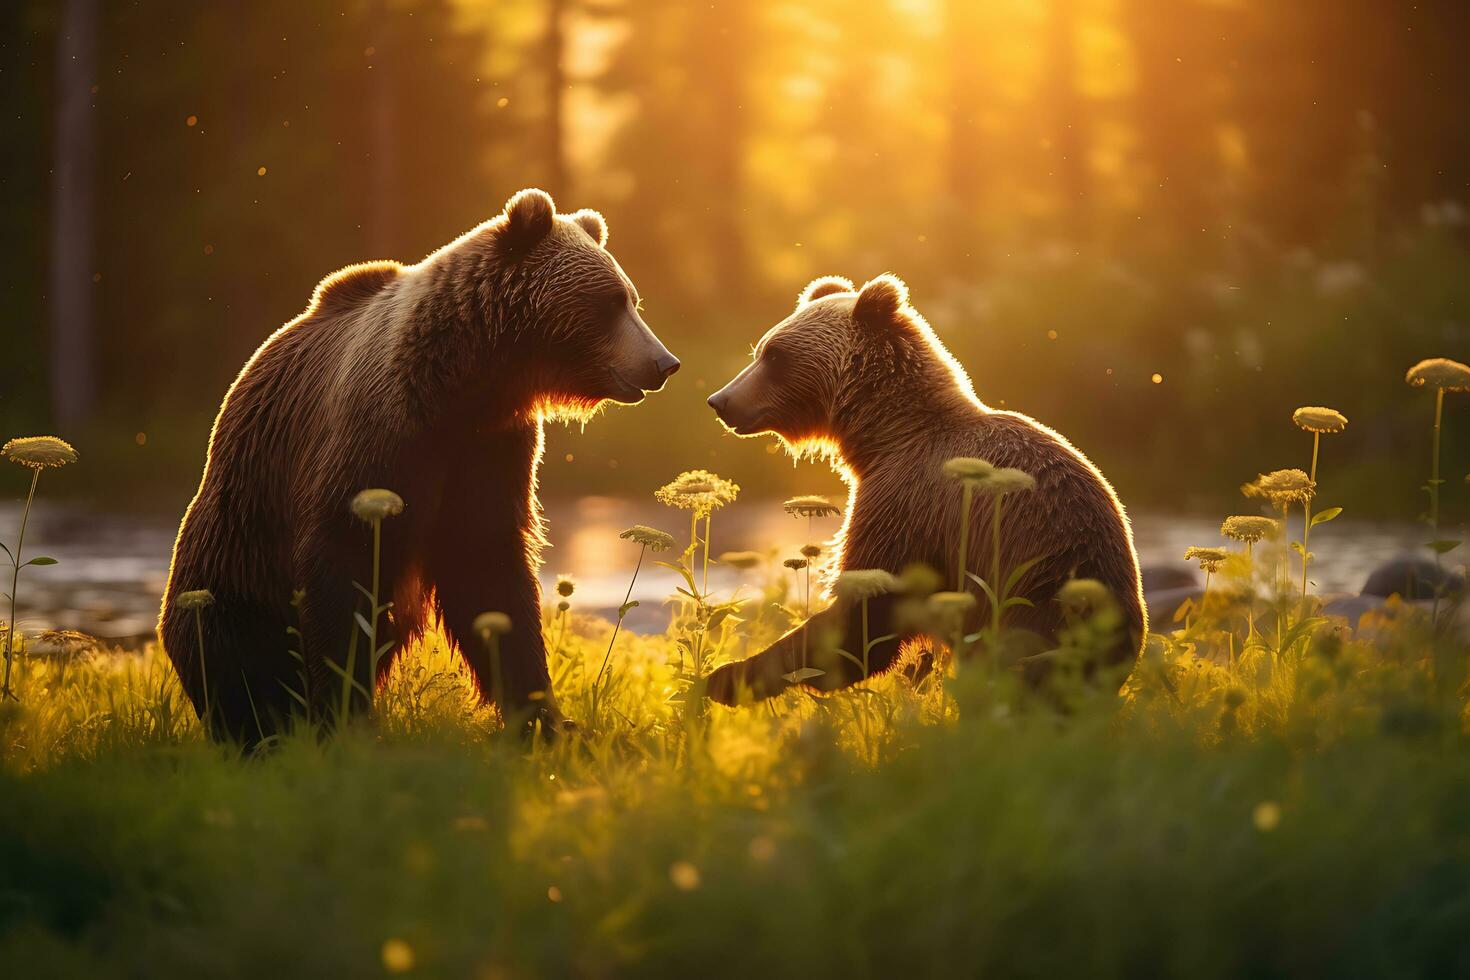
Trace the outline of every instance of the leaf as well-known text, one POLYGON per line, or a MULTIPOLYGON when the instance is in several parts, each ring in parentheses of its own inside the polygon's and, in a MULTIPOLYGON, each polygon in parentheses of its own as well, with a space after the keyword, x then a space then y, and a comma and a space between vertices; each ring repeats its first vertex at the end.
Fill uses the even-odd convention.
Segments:
POLYGON ((1034 608, 1034 603, 1026 597, 1018 596, 1006 599, 1002 606, 1003 609, 1016 605, 1034 608))
POLYGON ((366 696, 368 695, 366 688, 358 681, 348 676, 346 670, 335 662, 330 660, 325 660, 326 666, 334 672, 345 681, 349 682, 353 688, 366 696))
POLYGON ((2 543, 0 543, 0 550, 3 550, 10 559, 13 564, 15 560, 9 548, 2 543))
POLYGON ((371 604, 375 602, 375 596, 359 583, 353 581, 352 586, 371 604))
POLYGON ((364 635, 372 636, 374 630, 368 623, 365 617, 359 612, 354 612, 354 618, 364 635))
POLYGON ((712 632, 720 626, 730 614, 731 610, 727 607, 720 607, 710 617, 706 625, 707 630, 712 632))
POLYGON ((996 601, 996 596, 990 585, 973 573, 967 573, 968 577, 978 584, 993 605, 996 601))
POLYGON ((1041 556, 1024 562, 1019 565, 1012 571, 1007 579, 1004 590, 1004 594, 1009 594, 1020 580, 1022 576, 1041 560, 1041 556))
POLYGON ((54 565, 58 564, 57 559, 46 556, 38 556, 24 563, 23 567, 31 565, 43 566, 54 565))
POLYGON ((898 634, 887 634, 871 639, 867 645, 867 650, 870 651, 879 644, 892 640, 897 638, 898 634))
POLYGON ((832 650, 861 669, 863 666, 863 661, 858 657, 840 648, 834 648, 832 650))
POLYGON ((1442 539, 1433 541, 1427 543, 1427 546, 1437 554, 1444 554, 1454 549, 1459 546, 1461 542, 1457 540, 1442 539))
POLYGON ((698 601, 698 597, 692 593, 680 587, 676 587, 677 592, 693 600, 698 601))
POLYGON ((661 561, 656 561, 655 564, 669 569, 679 573, 684 579, 692 593, 698 593, 698 588, 691 570, 682 564, 677 564, 661 561))
POLYGON ((307 702, 303 696, 284 682, 278 679, 280 685, 294 700, 304 708, 307 708, 307 702))
POLYGON ((623 619, 631 609, 638 607, 641 603, 637 600, 632 600, 621 605, 618 609, 618 620, 623 619))
POLYGON ((819 669, 808 667, 803 667, 786 674, 782 675, 783 679, 794 684, 818 677, 823 676, 826 672, 819 669))
POLYGON ((1313 516, 1311 523, 1312 527, 1329 522, 1339 516, 1343 508, 1339 507, 1334 507, 1325 510, 1313 516))

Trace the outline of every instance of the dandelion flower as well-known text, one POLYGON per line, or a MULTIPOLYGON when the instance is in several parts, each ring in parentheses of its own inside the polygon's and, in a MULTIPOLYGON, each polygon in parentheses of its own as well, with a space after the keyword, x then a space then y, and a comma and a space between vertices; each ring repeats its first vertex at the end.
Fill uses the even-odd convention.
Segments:
POLYGON ((964 481, 976 481, 988 479, 997 469, 989 462, 983 459, 971 457, 955 457, 947 460, 943 465, 943 470, 946 475, 952 478, 964 481))
POLYGON ((740 489, 734 482, 725 480, 710 472, 702 469, 683 472, 669 483, 655 491, 655 498, 661 503, 675 508, 695 511, 699 515, 708 514, 735 500, 740 489))
POLYGON ((1111 592, 1101 581, 1089 578, 1071 579, 1057 591, 1056 599, 1065 609, 1079 615, 1107 608, 1115 604, 1111 592))
POLYGON ((900 582, 903 591, 907 594, 915 596, 927 596, 940 590, 943 584, 943 578, 940 573, 926 563, 915 562, 906 566, 901 573, 900 582))
POLYGON ((1245 689, 1238 685, 1231 685, 1224 693, 1223 698, 1225 705, 1229 708, 1234 709, 1239 707, 1244 704, 1247 699, 1247 693, 1245 689))
POLYGON ((1412 386, 1425 386, 1438 388, 1449 391, 1470 391, 1470 367, 1463 363, 1445 358, 1431 358, 1419 362, 1409 369, 1406 375, 1406 382, 1412 386))
POLYGON ((1315 482, 1303 471, 1295 468, 1274 471, 1260 475, 1258 479, 1242 486, 1242 492, 1249 497, 1262 497, 1268 499, 1275 505, 1281 507, 1297 503, 1303 503, 1311 498, 1315 489, 1315 482))
POLYGON ((805 558, 791 558, 783 561, 783 565, 787 568, 796 571, 806 568, 810 562, 805 558))
POLYGON ((572 596, 575 591, 575 580, 569 575, 562 575, 557 576, 556 589, 557 593, 564 598, 572 596))
POLYGON ((1262 832, 1269 832, 1273 830, 1279 825, 1281 818, 1281 807, 1277 802, 1268 800, 1258 803, 1253 810, 1252 816, 1253 822, 1257 829, 1262 832))
POLYGON ((369 524, 378 522, 401 513, 404 508, 404 502, 399 495, 390 490, 378 488, 364 489, 356 494, 351 503, 351 511, 360 520, 369 524))
POLYGON ((512 622, 509 616, 503 612, 491 611, 478 615, 473 622, 473 630, 482 636, 498 636, 511 632, 512 622))
POLYGON ((758 565, 763 561, 763 557, 760 553, 752 551, 734 551, 722 553, 718 558, 718 562, 740 569, 749 569, 758 565))
POLYGON ((1280 526, 1276 520, 1262 516, 1248 515, 1229 516, 1221 525, 1221 534, 1228 538, 1252 545, 1273 533, 1280 526))
POLYGON ((1224 548, 1191 546, 1187 548, 1184 554, 1184 561, 1198 561, 1202 570, 1208 573, 1214 573, 1228 556, 1228 552, 1224 548))
POLYGON ((927 601, 930 611, 937 615, 962 615, 970 610, 977 603, 974 594, 967 592, 946 591, 935 593, 929 596, 927 601))
POLYGON ((9 440, 0 449, 0 454, 11 461, 35 470, 63 466, 77 461, 78 455, 70 444, 56 437, 50 436, 16 438, 9 440))
POLYGON ((850 601, 863 601, 879 595, 898 591, 901 587, 900 579, 883 569, 865 569, 842 572, 838 577, 835 584, 837 594, 840 598, 850 601))
POLYGON ((1346 417, 1335 410, 1325 407, 1307 406, 1296 409, 1292 416, 1292 421, 1303 430, 1314 433, 1335 433, 1343 431, 1348 423, 1346 417))
POLYGON ((808 559, 814 559, 820 556, 822 550, 819 545, 811 544, 807 544, 800 549, 803 556, 808 559))
POLYGON ((1029 491, 1035 488, 1036 484, 1035 478, 1021 470, 1013 468, 1004 468, 996 470, 978 485, 981 490, 995 495, 1029 491))
POLYGON ((693 891, 699 888, 701 881, 701 876, 697 866, 687 861, 677 861, 669 868, 669 877, 674 886, 682 891, 693 891))
POLYGON ((203 609, 213 605, 215 598, 208 588, 182 592, 175 598, 175 605, 179 608, 187 610, 203 609))
POLYGON ((783 507, 788 514, 798 517, 823 517, 834 516, 841 513, 841 509, 825 496, 815 495, 800 495, 789 499, 784 502, 783 507))
POLYGON ((558 611, 564 613, 568 611, 571 605, 568 600, 564 599, 558 602, 557 607, 558 611))
POLYGON ((412 947, 404 940, 397 938, 392 938, 383 943, 381 950, 381 959, 385 970, 391 973, 404 973, 413 969, 416 959, 412 947))
POLYGON ((631 540, 645 546, 655 553, 670 550, 676 544, 673 536, 663 531, 640 524, 636 524, 621 532, 619 538, 627 540, 631 540))

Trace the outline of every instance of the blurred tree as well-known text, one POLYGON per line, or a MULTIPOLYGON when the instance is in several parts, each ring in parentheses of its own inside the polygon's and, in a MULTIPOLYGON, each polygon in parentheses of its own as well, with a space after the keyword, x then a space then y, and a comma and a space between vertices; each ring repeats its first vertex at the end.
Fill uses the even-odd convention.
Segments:
POLYGON ((567 0, 546 0, 544 48, 541 59, 545 80, 543 123, 546 168, 544 182, 540 185, 557 199, 566 198, 571 194, 566 157, 564 110, 567 81, 564 64, 565 54, 565 29, 568 5, 567 0))
POLYGON ((1207 0, 1122 0, 1121 22, 1131 42, 1136 79, 1133 89, 1132 129, 1137 133, 1145 175, 1145 210, 1151 222, 1143 230, 1159 252, 1203 245, 1212 218, 1209 189, 1221 179, 1214 145, 1223 107, 1219 100, 1222 80, 1214 69, 1216 54, 1210 43, 1228 26, 1215 5, 1207 0))
POLYGON ((94 333, 95 188, 97 147, 95 94, 98 90, 97 54, 99 25, 98 0, 65 0, 58 38, 54 170, 51 210, 51 263, 49 279, 50 324, 49 353, 51 398, 55 425, 65 431, 75 431, 90 422, 96 395, 94 333))
POLYGON ((1090 231, 1090 180, 1088 155, 1087 112, 1079 86, 1077 66, 1077 12, 1074 0, 1051 0, 1048 10, 1047 33, 1047 98, 1051 123, 1049 141, 1052 154, 1054 178, 1065 230, 1074 238, 1086 239, 1090 231))
POLYGON ((981 118, 987 89, 980 51, 986 17, 984 6, 965 0, 945 0, 943 30, 946 46, 946 112, 947 132, 945 176, 952 211, 948 235, 952 264, 974 266, 964 260, 974 251, 985 168, 986 147, 981 127, 981 118))

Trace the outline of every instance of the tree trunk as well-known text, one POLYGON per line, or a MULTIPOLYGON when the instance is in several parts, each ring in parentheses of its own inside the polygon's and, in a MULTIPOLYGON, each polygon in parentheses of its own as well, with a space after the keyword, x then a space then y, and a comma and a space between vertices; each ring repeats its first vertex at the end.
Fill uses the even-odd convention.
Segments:
POLYGON ((379 0, 374 9, 375 23, 370 90, 371 104, 368 109, 370 152, 371 156, 368 243, 374 258, 389 258, 400 254, 403 242, 399 241, 398 202, 402 189, 398 169, 399 153, 397 70, 400 66, 395 17, 386 0, 379 0))
POLYGON ((547 0, 547 15, 544 38, 545 87, 544 148, 546 170, 543 187, 563 208, 570 208, 570 202, 562 200, 570 195, 565 148, 564 119, 564 99, 567 83, 564 65, 564 41, 566 0, 547 0))
POLYGON ((54 168, 51 219, 51 261, 49 279, 50 321, 49 363, 53 422, 62 433, 73 432, 90 421, 95 403, 93 302, 96 135, 93 87, 97 78, 98 0, 65 0, 58 46, 54 168))
POLYGON ((1080 238, 1088 237, 1090 230, 1090 177, 1087 156, 1089 145, 1085 110, 1078 86, 1076 46, 1076 13, 1074 0, 1051 0, 1048 35, 1051 114, 1053 123, 1052 144, 1059 195, 1062 201, 1063 216, 1068 232, 1080 238))
POLYGON ((709 203, 707 231, 711 258, 720 282, 737 291, 744 285, 747 271, 743 226, 743 157, 745 144, 744 75, 749 38, 748 0, 726 0, 711 4, 703 17, 695 22, 696 35, 709 43, 689 45, 698 60, 690 62, 690 78, 699 78, 702 70, 705 87, 708 131, 705 149, 710 187, 716 195, 709 203))

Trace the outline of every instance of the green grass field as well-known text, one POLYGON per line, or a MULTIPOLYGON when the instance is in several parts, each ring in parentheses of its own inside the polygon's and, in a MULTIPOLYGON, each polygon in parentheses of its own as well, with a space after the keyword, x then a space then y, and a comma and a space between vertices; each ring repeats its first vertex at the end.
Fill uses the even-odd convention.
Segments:
MULTIPOLYGON (((1407 615, 1388 634, 1403 642, 1340 643, 1327 631, 1279 656, 1265 648, 1227 668, 1194 658, 1203 625, 1154 644, 1121 698, 1092 684, 1071 687, 1065 712, 974 660, 914 687, 893 677, 823 700, 792 692, 767 708, 691 710, 672 637, 620 636, 595 727, 548 745, 502 733, 437 640, 399 665, 371 719, 330 740, 298 733, 254 758, 205 742, 162 654, 107 653, 69 664, 22 655, 1 731, 0 960, 7 976, 258 976, 859 975, 1463 975, 1470 966, 1470 768, 1462 686, 1404 651, 1430 649, 1407 615)), ((574 616, 565 640, 554 612, 546 624, 563 709, 586 720, 610 625, 574 616)), ((729 657, 748 641, 732 629, 729 657)))
MULTIPOLYGON (((794 690, 740 710, 711 705, 702 695, 711 669, 758 651, 807 614, 816 545, 783 564, 753 553, 719 556, 747 580, 733 596, 704 586, 712 515, 739 489, 700 470, 658 491, 691 527, 683 553, 669 534, 637 526, 617 544, 670 555, 685 584, 669 599, 667 632, 641 637, 579 612, 573 583, 558 584, 540 623, 559 705, 579 729, 547 740, 504 726, 436 633, 409 649, 373 697, 374 709, 336 733, 309 718, 254 752, 207 741, 164 653, 92 650, 76 635, 19 643, 7 677, 16 698, 0 702, 0 976, 152 977, 842 975, 1173 976, 1470 976, 1470 692, 1460 599, 1387 603, 1352 623, 1327 617, 1308 587, 1310 552, 1287 531, 1332 520, 1338 508, 1313 507, 1313 478, 1284 469, 1247 486, 1280 516, 1233 516, 1221 529, 1240 549, 1190 548, 1207 573, 1206 589, 1153 631, 1138 662, 1114 673, 1098 666, 1123 618, 1100 584, 1074 580, 1056 595, 1067 617, 1040 687, 1021 682, 1026 636, 992 625, 966 636, 954 614, 977 597, 938 591, 937 573, 858 571, 836 581, 839 594, 891 591, 936 644, 935 670, 881 676, 829 697, 794 690)), ((949 461, 966 495, 1028 492, 1027 479, 974 460, 949 461)), ((377 490, 353 503, 370 535, 396 511, 361 506, 397 499, 377 490)), ((810 496, 785 505, 799 519, 834 506, 810 496)), ((68 447, 38 443, 33 459, 74 457, 68 447)), ((493 657, 499 614, 481 617, 493 657)))

